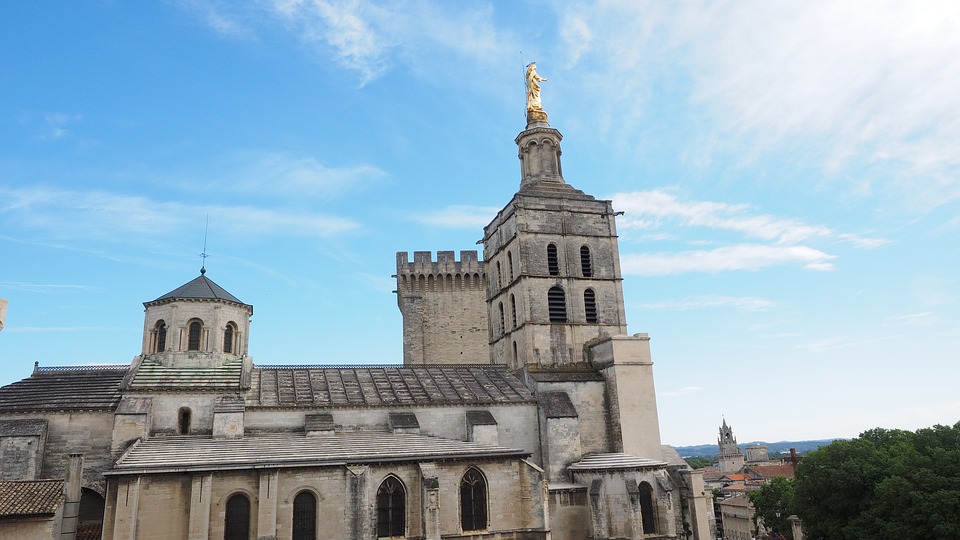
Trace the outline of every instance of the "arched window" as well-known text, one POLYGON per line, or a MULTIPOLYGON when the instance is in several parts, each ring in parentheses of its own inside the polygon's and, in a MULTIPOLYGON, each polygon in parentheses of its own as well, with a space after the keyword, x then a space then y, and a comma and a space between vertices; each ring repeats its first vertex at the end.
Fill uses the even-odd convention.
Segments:
POLYGON ((377 534, 378 538, 401 536, 405 536, 405 494, 403 486, 396 477, 388 476, 381 484, 377 493, 377 534))
POLYGON ((584 305, 586 322, 590 323, 594 323, 598 322, 596 299, 594 290, 590 289, 586 289, 584 292, 584 305))
POLYGON ((554 286, 548 290, 548 304, 549 318, 551 323, 562 323, 567 322, 566 303, 564 290, 558 286, 554 286))
POLYGON ((583 277, 592 277, 592 264, 590 250, 588 246, 583 246, 580 248, 581 268, 583 277))
POLYGON ((515 298, 513 294, 510 295, 510 300, 511 318, 512 328, 517 328, 517 315, 515 298))
POLYGON ((461 526, 463 531, 483 530, 487 528, 487 491, 485 479, 477 469, 471 468, 464 474, 460 484, 460 504, 461 526))
POLYGON ((512 254, 509 250, 507 253, 507 262, 509 277, 510 282, 513 282, 514 277, 513 259, 512 254))
POLYGON ((502 302, 498 303, 499 313, 499 332, 501 335, 505 333, 505 317, 504 306, 502 302))
POLYGON ((228 322, 224 330, 223 351, 225 353, 233 353, 235 348, 234 343, 236 332, 236 325, 232 322, 228 322))
POLYGON ((314 494, 308 491, 302 491, 294 498, 293 513, 293 540, 316 540, 316 528, 317 500, 314 494))
POLYGON ((502 284, 502 274, 501 265, 500 261, 496 261, 496 282, 497 290, 501 289, 503 285, 502 284))
POLYGON ((250 503, 248 498, 242 494, 235 494, 229 498, 226 504, 224 535, 224 540, 249 540, 250 522, 250 503))
POLYGON ((164 320, 158 320, 155 326, 156 337, 155 352, 164 352, 166 343, 167 335, 167 328, 164 320))
POLYGON ((190 431, 191 419, 191 411, 188 407, 184 407, 179 409, 178 414, 178 430, 179 434, 183 435, 187 435, 190 431))
POLYGON ((656 532, 656 518, 653 500, 653 489, 650 484, 646 482, 642 482, 639 487, 642 525, 644 534, 651 534, 656 532))
POLYGON ((188 326, 188 351, 199 351, 200 347, 202 324, 199 320, 192 320, 188 326))
POLYGON ((559 263, 557 249, 557 245, 550 243, 547 247, 547 254, 548 270, 550 275, 559 275, 560 272, 559 267, 559 263))
POLYGON ((513 341, 512 346, 512 361, 513 359, 512 367, 517 367, 518 355, 518 346, 516 341, 513 341))

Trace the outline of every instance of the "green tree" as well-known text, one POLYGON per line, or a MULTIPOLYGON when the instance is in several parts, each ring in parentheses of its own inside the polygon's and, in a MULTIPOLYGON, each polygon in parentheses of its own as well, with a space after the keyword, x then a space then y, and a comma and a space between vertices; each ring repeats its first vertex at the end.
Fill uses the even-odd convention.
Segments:
POLYGON ((782 477, 774 477, 767 483, 761 486, 759 490, 749 493, 749 498, 755 509, 754 520, 755 528, 761 520, 764 527, 773 534, 777 534, 781 537, 792 540, 792 533, 787 518, 796 513, 794 479, 782 477))
POLYGON ((717 461, 714 457, 704 456, 695 456, 693 457, 685 458, 686 462, 691 469, 697 469, 711 466, 715 465, 717 461))
POLYGON ((953 426, 937 426, 912 432, 880 429, 869 430, 851 441, 836 441, 809 454, 798 467, 796 477, 796 505, 807 535, 810 539, 849 540, 869 539, 874 540, 952 540, 960 538, 960 423, 953 426))

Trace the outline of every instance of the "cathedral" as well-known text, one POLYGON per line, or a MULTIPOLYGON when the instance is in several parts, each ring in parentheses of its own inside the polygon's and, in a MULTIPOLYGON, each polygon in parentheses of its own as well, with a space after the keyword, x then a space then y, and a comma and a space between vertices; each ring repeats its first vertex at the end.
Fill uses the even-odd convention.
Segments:
POLYGON ((0 534, 21 538, 186 539, 494 539, 499 540, 712 539, 712 504, 701 473, 690 470, 671 447, 661 445, 649 337, 645 334, 628 335, 614 211, 611 201, 598 200, 564 181, 561 164, 561 134, 549 124, 536 96, 528 95, 527 126, 516 138, 521 170, 519 189, 483 230, 483 260, 476 251, 397 253, 397 300, 403 322, 403 364, 375 366, 258 365, 248 353, 253 308, 210 279, 206 272, 145 304, 141 353, 128 365, 85 367, 36 366, 31 376, 0 389, 0 534), (9 492, 54 491, 47 513, 22 510, 10 514, 9 492))

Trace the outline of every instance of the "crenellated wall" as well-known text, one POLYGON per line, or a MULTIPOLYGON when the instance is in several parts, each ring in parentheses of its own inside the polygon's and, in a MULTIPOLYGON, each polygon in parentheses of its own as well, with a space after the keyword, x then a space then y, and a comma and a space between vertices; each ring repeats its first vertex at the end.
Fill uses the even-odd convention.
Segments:
POLYGON ((398 305, 403 317, 403 333, 404 365, 461 364, 489 363, 488 344, 488 326, 485 302, 484 265, 475 250, 461 251, 458 260, 454 251, 438 251, 435 258, 430 251, 415 251, 412 263, 407 252, 397 252, 397 293, 398 305))

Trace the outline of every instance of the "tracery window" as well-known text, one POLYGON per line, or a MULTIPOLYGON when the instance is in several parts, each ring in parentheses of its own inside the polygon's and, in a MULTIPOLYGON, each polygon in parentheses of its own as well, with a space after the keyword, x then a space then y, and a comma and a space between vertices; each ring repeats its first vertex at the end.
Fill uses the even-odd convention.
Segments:
POLYGON ((294 498, 293 513, 293 540, 316 540, 316 528, 317 500, 315 495, 308 491, 302 491, 294 498))
POLYGON ((547 254, 548 270, 550 275, 559 275, 560 271, 559 266, 558 254, 556 245, 551 243, 547 247, 547 254))
POLYGON ((590 250, 588 246, 582 246, 580 249, 581 264, 581 268, 583 277, 592 277, 592 263, 590 250))
POLYGON ((224 535, 224 540, 249 540, 250 526, 250 503, 248 498, 244 495, 239 493, 230 497, 226 504, 224 535))
POLYGON ((201 338, 202 324, 199 320, 192 320, 188 326, 188 351, 199 351, 201 338))
POLYGON ((586 322, 590 323, 594 323, 598 322, 596 299, 595 293, 593 289, 586 289, 584 292, 584 305, 586 322))
POLYGON ((377 493, 377 534, 378 538, 402 536, 406 535, 405 526, 405 492, 402 484, 395 476, 388 476, 381 484, 377 493))
POLYGON ((551 323, 562 323, 567 322, 566 303, 564 290, 558 286, 554 286, 548 290, 548 304, 549 318, 551 323))
POLYGON ((464 474, 460 484, 460 504, 461 526, 463 531, 483 530, 487 528, 487 486, 483 476, 476 468, 471 468, 464 474))

